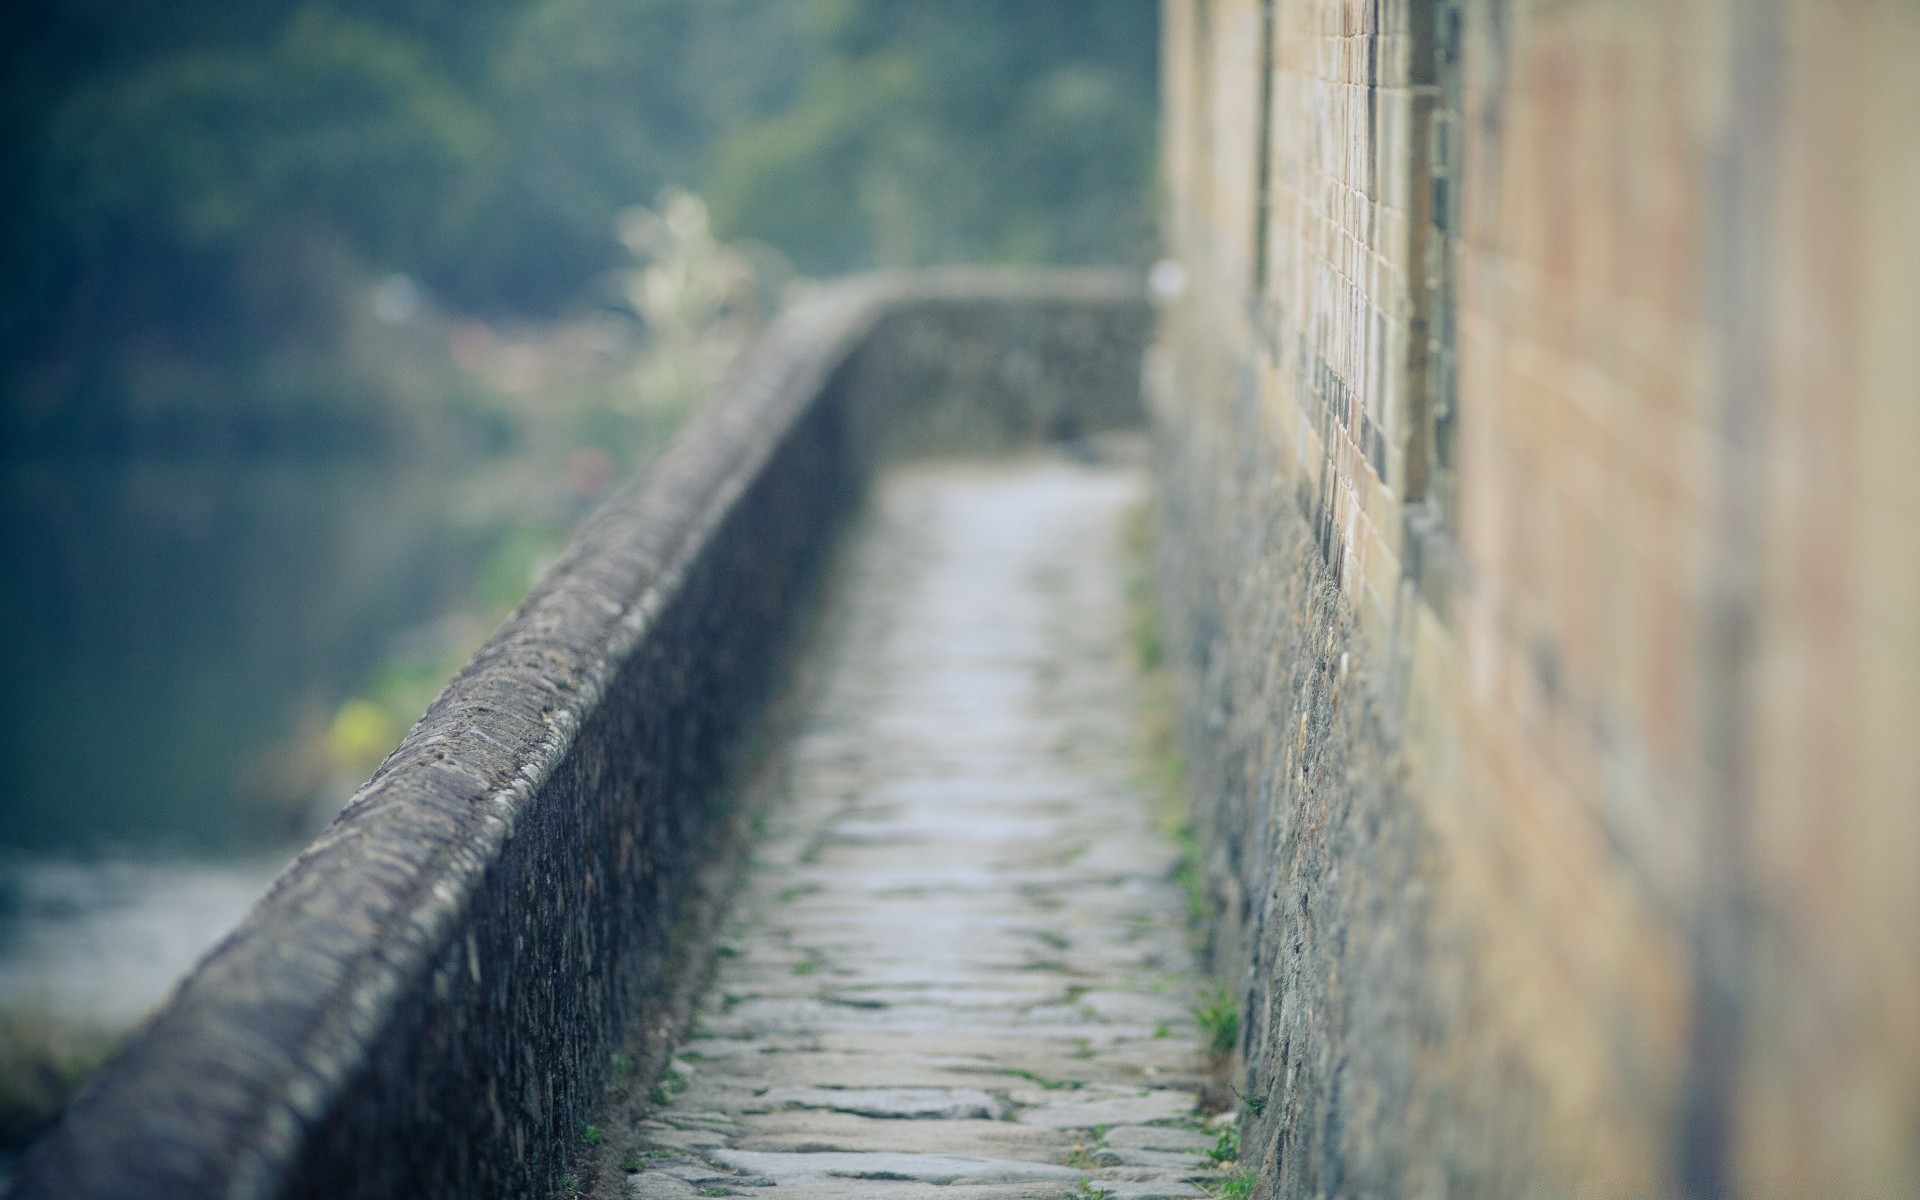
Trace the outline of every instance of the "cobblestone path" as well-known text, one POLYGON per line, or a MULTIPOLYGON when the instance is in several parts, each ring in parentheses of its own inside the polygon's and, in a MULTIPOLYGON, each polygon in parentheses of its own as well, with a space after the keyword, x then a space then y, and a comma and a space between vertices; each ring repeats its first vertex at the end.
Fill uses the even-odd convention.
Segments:
POLYGON ((628 1163, 634 1193, 654 1200, 724 1194, 826 1197, 1200 1196, 1215 1135, 1195 1114, 1198 1062, 1191 961, 1170 843, 1156 832, 1139 775, 1137 683, 1126 644, 1124 520, 1143 488, 1135 472, 1045 460, 1007 464, 914 466, 883 479, 853 563, 816 701, 777 760, 780 794, 722 948, 717 980, 669 1074, 672 1099, 640 1128, 646 1151, 628 1163))

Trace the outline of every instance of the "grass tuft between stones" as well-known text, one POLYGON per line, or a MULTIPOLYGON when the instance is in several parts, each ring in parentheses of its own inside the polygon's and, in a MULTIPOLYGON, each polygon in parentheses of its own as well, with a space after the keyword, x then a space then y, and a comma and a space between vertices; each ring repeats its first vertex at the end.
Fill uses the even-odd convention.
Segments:
POLYGON ((1221 1130, 1214 1146, 1208 1153, 1208 1157, 1216 1163, 1228 1163, 1237 1161, 1240 1153, 1240 1136, 1237 1126, 1229 1126, 1221 1130))
POLYGON ((1217 985, 1204 993, 1191 1010, 1206 1038, 1208 1049, 1216 1055, 1230 1054, 1238 1044, 1240 1024, 1240 1014, 1231 994, 1224 985, 1217 985))
POLYGON ((1249 1200, 1253 1192, 1255 1181, 1251 1174, 1243 1168, 1235 1171, 1220 1182, 1213 1194, 1221 1200, 1249 1200))

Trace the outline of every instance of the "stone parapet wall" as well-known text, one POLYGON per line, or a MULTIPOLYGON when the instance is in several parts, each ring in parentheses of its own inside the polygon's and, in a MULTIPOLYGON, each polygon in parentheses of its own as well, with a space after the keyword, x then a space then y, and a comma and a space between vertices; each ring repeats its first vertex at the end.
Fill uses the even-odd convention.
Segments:
POLYGON ((1165 10, 1165 143, 1173 272, 1153 378, 1165 469, 1165 565, 1228 972, 1245 973, 1249 1150, 1275 1194, 1906 1195, 1920 1188, 1920 811, 1920 770, 1904 729, 1920 700, 1920 340, 1897 332, 1920 318, 1920 147, 1913 137, 1920 20, 1911 4, 1609 0, 1170 0, 1165 10))
POLYGON ((629 1032, 661 1016, 680 913, 726 824, 729 766, 754 725, 827 547, 874 465, 894 453, 942 448, 941 430, 966 430, 963 449, 1090 433, 1139 422, 1138 361, 1151 316, 1134 283, 1114 276, 971 273, 861 280, 829 287, 784 318, 656 465, 590 520, 562 561, 450 685, 376 775, 23 1160, 12 1194, 21 1200, 315 1197, 456 1198, 548 1196, 629 1032))

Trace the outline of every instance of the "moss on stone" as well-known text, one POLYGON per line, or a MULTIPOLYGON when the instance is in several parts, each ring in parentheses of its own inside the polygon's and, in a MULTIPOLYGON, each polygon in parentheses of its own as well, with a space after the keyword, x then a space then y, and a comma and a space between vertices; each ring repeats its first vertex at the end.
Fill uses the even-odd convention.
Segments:
POLYGON ((78 1022, 38 1006, 0 1010, 0 1150, 18 1150, 52 1121, 123 1039, 121 1033, 78 1022))

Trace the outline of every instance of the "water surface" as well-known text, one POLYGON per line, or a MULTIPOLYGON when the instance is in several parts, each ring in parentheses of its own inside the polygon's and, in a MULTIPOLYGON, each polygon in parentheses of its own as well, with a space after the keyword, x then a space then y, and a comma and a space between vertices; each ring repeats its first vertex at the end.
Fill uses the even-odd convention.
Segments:
POLYGON ((475 589, 508 532, 531 514, 566 520, 581 501, 554 492, 528 464, 508 457, 432 462, 397 458, 360 461, 30 461, 0 467, 0 781, 0 1006, 36 1005, 78 1021, 123 1025, 155 1006, 176 977, 237 921, 275 873, 365 775, 368 762, 339 758, 328 736, 342 706, 379 674, 416 657, 426 673, 444 670, 450 642, 476 637, 471 614, 453 631, 449 616, 472 608, 475 589))

